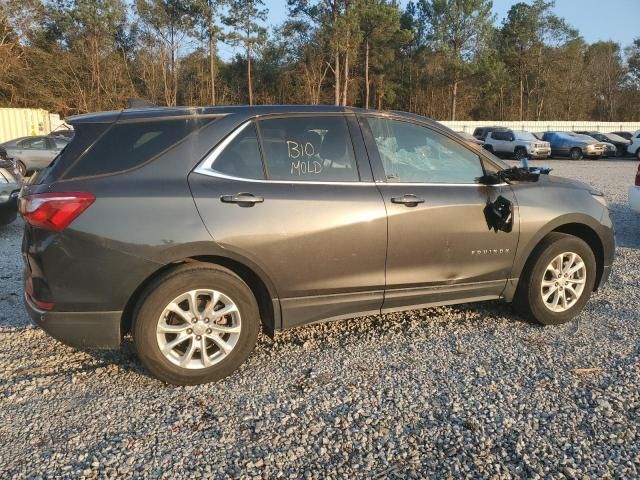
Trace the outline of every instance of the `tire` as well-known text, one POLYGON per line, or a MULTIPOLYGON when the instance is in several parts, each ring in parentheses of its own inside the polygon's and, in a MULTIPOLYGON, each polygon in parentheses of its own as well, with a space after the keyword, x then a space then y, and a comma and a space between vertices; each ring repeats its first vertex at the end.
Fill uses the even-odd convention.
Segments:
POLYGON ((517 147, 514 152, 514 159, 519 160, 521 160, 527 156, 527 153, 525 149, 521 147, 517 147))
POLYGON ((583 153, 581 149, 577 147, 575 147, 570 150, 569 156, 571 160, 581 160, 583 157, 583 153))
POLYGON ((16 165, 22 177, 25 177, 28 171, 26 166, 22 161, 18 161, 17 160, 16 165))
MULTIPOLYGON (((590 247, 582 240, 574 236, 561 233, 551 233, 541 241, 531 254, 519 281, 513 303, 514 308, 521 316, 545 325, 559 325, 570 321, 581 312, 588 300, 593 290, 596 276, 596 263, 594 254, 590 247), (560 278, 556 280, 548 269, 553 261, 558 258, 566 252, 569 259, 571 254, 575 254, 582 259, 585 269, 572 275, 581 275, 580 283, 572 284, 572 280, 560 278), (549 294, 555 288, 557 292, 563 289, 562 285, 570 285, 578 290, 581 283, 584 288, 577 297, 572 298, 569 289, 565 287, 565 309, 561 311, 552 311, 552 305, 557 293, 549 294), (543 298, 543 292, 548 294, 547 303, 543 298), (543 281, 548 284, 553 283, 550 287, 543 287, 543 281)), ((558 302, 557 308, 562 309, 561 302, 558 302)), ((562 261, 562 266, 570 263, 562 261)))
POLYGON ((620 146, 617 146, 616 149, 616 157, 624 157, 625 155, 625 151, 624 147, 620 146))
POLYGON ((206 264, 188 264, 179 267, 153 282, 144 292, 138 304, 132 329, 135 347, 140 360, 152 375, 165 382, 176 385, 194 385, 220 380, 232 374, 250 355, 256 344, 260 327, 260 322, 258 306, 252 291, 242 279, 229 270, 219 266, 206 264), (203 306, 210 306, 213 296, 200 295, 206 290, 218 292, 220 300, 212 307, 218 306, 217 312, 233 303, 237 309, 231 313, 214 320, 215 314, 200 312, 196 323, 189 324, 188 314, 184 316, 166 309, 175 300, 183 314, 187 313, 183 307, 190 305, 188 292, 198 290, 196 297, 203 306), (181 333, 159 333, 161 319, 166 328, 180 329, 181 333), (236 328, 240 332, 215 334, 219 328, 236 328), (180 336, 187 339, 171 348, 169 344, 180 336), (178 364, 181 358, 187 359, 189 350, 192 354, 184 367, 178 364), (219 345, 220 339, 229 350, 226 354, 219 345), (166 356, 161 350, 161 341, 169 352, 166 356), (202 344, 206 353, 206 359, 202 354, 202 344), (178 302, 184 294, 186 299, 178 302))
POLYGON ((636 151, 636 156, 637 160, 640 160, 640 149, 639 147, 636 151))
POLYGON ((483 144, 483 148, 489 152, 494 153, 493 147, 490 145, 485 144, 484 146, 483 144))

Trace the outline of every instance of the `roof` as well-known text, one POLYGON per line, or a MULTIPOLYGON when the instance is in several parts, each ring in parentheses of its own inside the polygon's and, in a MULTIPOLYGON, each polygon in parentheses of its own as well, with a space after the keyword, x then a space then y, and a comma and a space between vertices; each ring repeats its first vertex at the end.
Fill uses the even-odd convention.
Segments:
POLYGON ((65 119, 67 123, 74 125, 85 123, 111 123, 117 121, 142 119, 193 116, 220 116, 236 114, 246 117, 282 113, 379 113, 385 115, 400 116, 436 125, 441 128, 447 128, 434 121, 418 115, 404 112, 368 110, 356 107, 350 107, 330 105, 258 105, 254 106, 240 105, 230 106, 202 107, 157 107, 126 109, 114 111, 98 112, 72 116, 65 119))
POLYGON ((86 123, 108 123, 119 120, 142 118, 151 118, 181 116, 207 116, 224 115, 240 113, 247 115, 255 115, 277 113, 304 113, 308 112, 335 113, 360 111, 364 109, 329 105, 258 105, 254 106, 240 105, 209 107, 204 106, 194 107, 160 107, 138 108, 82 114, 69 117, 64 120, 71 124, 86 123))

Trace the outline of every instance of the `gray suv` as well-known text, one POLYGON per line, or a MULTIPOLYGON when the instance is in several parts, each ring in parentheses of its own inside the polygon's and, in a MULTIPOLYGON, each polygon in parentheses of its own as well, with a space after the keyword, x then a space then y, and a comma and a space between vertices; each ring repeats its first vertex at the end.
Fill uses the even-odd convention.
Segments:
POLYGON ((499 156, 506 156, 520 160, 526 158, 547 159, 551 153, 551 148, 549 142, 541 141, 529 132, 517 130, 504 129, 502 130, 495 130, 487 134, 485 141, 484 148, 499 156))
POLYGON ((55 338, 79 348, 118 348, 124 335, 132 334, 138 356, 149 371, 166 382, 191 385, 223 378, 239 367, 250 355, 261 328, 269 334, 308 323, 441 305, 499 299, 512 303, 519 314, 547 325, 567 322, 581 311, 592 292, 607 280, 614 259, 614 235, 608 209, 602 194, 579 182, 508 166, 480 147, 469 145, 452 130, 418 115, 326 106, 260 106, 242 107, 139 109, 71 117, 76 134, 69 145, 50 167, 38 173, 22 191, 18 207, 26 222, 23 242, 25 305, 33 320, 55 338))

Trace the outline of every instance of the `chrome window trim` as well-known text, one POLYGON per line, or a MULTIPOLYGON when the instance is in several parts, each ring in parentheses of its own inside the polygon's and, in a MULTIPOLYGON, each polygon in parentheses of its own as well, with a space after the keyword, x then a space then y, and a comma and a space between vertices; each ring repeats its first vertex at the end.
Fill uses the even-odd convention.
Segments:
MULTIPOLYGON (((451 183, 387 182, 337 181, 333 182, 323 181, 281 180, 253 179, 229 175, 216 171, 213 167, 214 162, 218 157, 226 148, 247 126, 251 124, 254 120, 253 119, 245 122, 235 129, 210 152, 200 163, 194 170, 195 173, 211 177, 236 181, 252 183, 281 184, 286 184, 335 185, 358 186, 369 186, 373 185, 388 186, 439 186, 472 187, 486 187, 487 185, 472 183, 463 183, 455 184, 451 183)), ((490 185, 490 187, 508 186, 507 182, 502 184, 490 185)))
POLYGON ((211 151, 199 164, 194 171, 206 175, 214 172, 212 166, 217 158, 226 148, 248 125, 252 123, 252 119, 242 124, 234 130, 211 151))

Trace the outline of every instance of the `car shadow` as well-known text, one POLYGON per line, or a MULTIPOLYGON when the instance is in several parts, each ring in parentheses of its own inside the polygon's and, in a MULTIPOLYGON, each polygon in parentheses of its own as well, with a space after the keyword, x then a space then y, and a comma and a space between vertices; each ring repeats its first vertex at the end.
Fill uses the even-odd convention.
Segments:
POLYGON ((616 235, 616 244, 621 247, 639 249, 640 247, 640 213, 633 211, 627 203, 610 203, 609 207, 615 227, 616 235))

